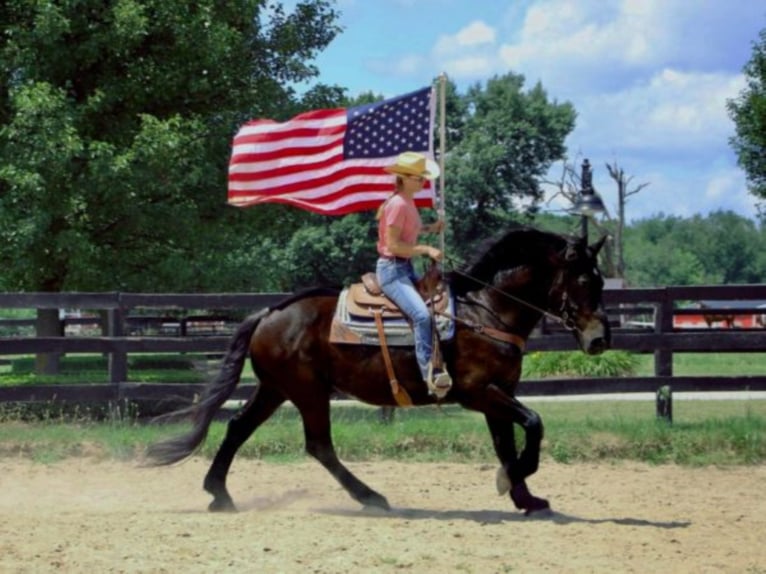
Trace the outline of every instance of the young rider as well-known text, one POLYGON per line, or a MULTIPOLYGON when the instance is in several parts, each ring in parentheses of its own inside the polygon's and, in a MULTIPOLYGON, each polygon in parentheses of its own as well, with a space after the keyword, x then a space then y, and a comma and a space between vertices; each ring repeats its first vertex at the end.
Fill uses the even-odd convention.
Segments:
POLYGON ((421 190, 426 179, 433 180, 439 176, 438 164, 416 152, 403 152, 393 164, 383 169, 396 176, 394 193, 378 210, 376 217, 378 221, 378 236, 377 249, 379 256, 376 267, 376 275, 382 290, 401 310, 412 321, 416 356, 421 374, 431 393, 441 399, 451 388, 451 378, 443 368, 435 367, 432 362, 433 349, 432 340, 433 323, 428 308, 415 287, 417 277, 412 264, 412 256, 425 255, 438 262, 443 257, 440 249, 424 244, 418 244, 420 232, 437 233, 444 228, 443 219, 429 225, 422 224, 414 199, 415 194, 421 190))

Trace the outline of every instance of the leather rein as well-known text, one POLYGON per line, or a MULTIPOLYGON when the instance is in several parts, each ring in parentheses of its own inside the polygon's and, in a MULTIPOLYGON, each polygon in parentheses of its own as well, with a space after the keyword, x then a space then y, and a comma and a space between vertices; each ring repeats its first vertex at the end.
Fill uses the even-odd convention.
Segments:
MULTIPOLYGON (((576 310, 569 301, 567 292, 563 291, 561 304, 560 315, 556 315, 529 302, 454 268, 453 271, 481 285, 558 322, 567 330, 579 330, 571 316, 576 310)), ((485 335, 493 339, 517 346, 522 353, 526 346, 526 340, 521 337, 510 332, 483 325, 467 319, 460 318, 444 311, 437 313, 447 318, 465 325, 477 333, 485 335)), ((467 298, 463 300, 470 304, 479 306, 485 310, 503 326, 510 329, 494 310, 479 301, 467 298)))

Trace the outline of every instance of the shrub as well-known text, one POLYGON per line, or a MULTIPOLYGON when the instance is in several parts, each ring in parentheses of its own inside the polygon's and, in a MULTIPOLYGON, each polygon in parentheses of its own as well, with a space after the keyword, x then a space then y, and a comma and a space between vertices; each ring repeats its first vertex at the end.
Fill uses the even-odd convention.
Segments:
POLYGON ((637 355, 624 351, 608 351, 600 355, 590 356, 576 350, 576 352, 536 352, 528 354, 524 359, 522 379, 538 379, 550 377, 620 377, 633 375, 639 363, 637 355))

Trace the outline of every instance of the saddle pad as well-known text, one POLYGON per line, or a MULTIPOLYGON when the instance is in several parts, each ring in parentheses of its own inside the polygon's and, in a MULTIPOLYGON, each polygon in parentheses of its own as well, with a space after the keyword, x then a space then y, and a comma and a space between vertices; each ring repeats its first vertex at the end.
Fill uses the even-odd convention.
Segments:
MULTIPOLYGON (((341 293, 338 299, 331 327, 330 343, 357 344, 379 346, 380 342, 372 313, 365 309, 364 315, 352 315, 349 311, 349 288, 345 288, 341 293)), ((414 346, 414 337, 409 323, 403 316, 389 317, 384 313, 383 321, 387 345, 392 346, 414 346)), ((450 340, 454 335, 454 321, 438 314, 435 322, 441 341, 450 340)), ((445 311, 454 316, 454 304, 452 298, 443 296, 445 311)))

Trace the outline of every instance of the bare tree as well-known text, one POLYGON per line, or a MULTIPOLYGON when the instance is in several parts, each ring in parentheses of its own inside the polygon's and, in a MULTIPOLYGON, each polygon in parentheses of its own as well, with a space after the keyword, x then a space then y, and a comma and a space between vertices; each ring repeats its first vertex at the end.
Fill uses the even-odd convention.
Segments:
MULTIPOLYGON (((559 194, 570 204, 574 206, 582 192, 583 183, 581 171, 576 169, 574 164, 563 162, 561 175, 558 180, 542 180, 543 183, 556 189, 555 193, 549 198, 547 203, 552 202, 559 194)), ((600 253, 603 270, 607 277, 615 277, 616 271, 614 246, 610 232, 604 222, 609 222, 613 220, 608 210, 605 206, 602 222, 593 217, 587 218, 601 235, 607 235, 608 239, 600 253)))
MULTIPOLYGON (((617 184, 618 197, 617 216, 613 217, 606 206, 602 218, 588 218, 599 232, 610 237, 602 251, 604 271, 608 277, 615 277, 624 278, 625 272, 624 247, 625 209, 628 197, 636 194, 649 185, 649 183, 643 183, 630 187, 634 176, 626 176, 624 169, 619 166, 616 161, 605 164, 610 176, 617 184), (610 229, 614 230, 613 234, 610 229)), ((571 205, 575 204, 582 191, 583 184, 580 171, 576 169, 575 165, 563 162, 561 177, 557 181, 545 180, 542 182, 557 189, 548 201, 548 204, 559 195, 565 198, 571 205)))
POLYGON ((618 193, 618 214, 615 229, 614 243, 617 256, 616 267, 616 277, 624 277, 625 269, 624 250, 625 207, 629 196, 636 194, 649 185, 648 181, 634 186, 631 190, 630 184, 634 176, 626 176, 624 169, 620 167, 615 160, 611 163, 605 164, 611 178, 617 183, 618 193))

